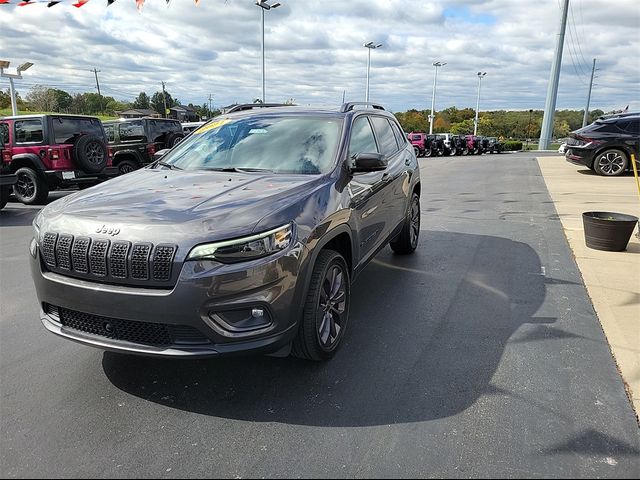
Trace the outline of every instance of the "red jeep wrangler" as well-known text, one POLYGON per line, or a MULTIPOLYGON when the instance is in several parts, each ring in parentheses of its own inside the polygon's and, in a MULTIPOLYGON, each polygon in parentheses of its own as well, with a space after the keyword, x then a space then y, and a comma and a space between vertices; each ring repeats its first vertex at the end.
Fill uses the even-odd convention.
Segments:
POLYGON ((106 135, 101 121, 94 117, 58 114, 47 114, 0 118, 0 136, 2 147, 2 170, 17 175, 17 183, 12 187, 16 199, 25 204, 40 204, 46 201, 50 190, 76 185, 80 188, 92 185, 119 174, 118 169, 111 166, 111 154, 106 144, 106 135))
POLYGON ((413 131, 406 135, 408 139, 413 146, 415 151, 416 157, 420 157, 424 155, 427 149, 427 137, 426 133, 414 132, 413 131))

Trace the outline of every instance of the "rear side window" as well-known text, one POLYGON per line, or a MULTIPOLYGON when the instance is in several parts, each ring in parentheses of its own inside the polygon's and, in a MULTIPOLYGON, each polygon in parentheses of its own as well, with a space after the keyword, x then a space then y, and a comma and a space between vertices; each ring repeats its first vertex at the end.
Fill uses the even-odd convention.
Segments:
POLYGON ((388 155, 392 155, 398 151, 398 147, 391 126, 386 118, 376 116, 372 116, 372 121, 376 135, 380 144, 381 153, 388 155))
POLYGON ((150 120, 150 134, 152 142, 164 142, 166 138, 167 134, 174 132, 181 133, 183 128, 179 122, 158 120, 150 120))
POLYGON ((140 121, 138 122, 131 122, 123 123, 119 124, 119 133, 120 141, 125 142, 131 142, 136 141, 140 142, 146 140, 146 136, 144 130, 144 124, 140 121))
POLYGON ((39 143, 43 142, 43 136, 42 119, 32 119, 30 120, 21 120, 15 121, 14 127, 15 129, 15 139, 16 143, 39 143))
POLYGON ((396 122, 390 122, 393 132, 396 138, 397 146, 401 149, 405 147, 407 143, 406 136, 405 138, 396 122))
POLYGON ((115 125, 111 124, 103 124, 107 138, 108 143, 109 142, 114 142, 115 140, 115 125))
POLYGON ((625 122, 626 123, 620 125, 626 132, 635 135, 640 135, 640 119, 635 119, 625 122))
POLYGON ((620 129, 617 127, 615 123, 596 123, 594 129, 593 127, 593 131, 608 133, 619 133, 620 129))
POLYGON ((54 117, 52 121, 54 137, 54 143, 59 144, 63 144, 74 143, 77 137, 81 135, 91 134, 103 139, 103 131, 101 122, 97 119, 85 118, 59 117, 54 117))
POLYGON ((358 153, 379 153, 370 123, 367 117, 362 116, 356 119, 352 128, 349 149, 349 158, 358 153))
POLYGON ((420 141, 422 139, 421 135, 412 135, 411 138, 412 141, 420 141))
POLYGON ((9 144, 9 128, 7 124, 5 123, 0 123, 0 144, 5 145, 9 144))

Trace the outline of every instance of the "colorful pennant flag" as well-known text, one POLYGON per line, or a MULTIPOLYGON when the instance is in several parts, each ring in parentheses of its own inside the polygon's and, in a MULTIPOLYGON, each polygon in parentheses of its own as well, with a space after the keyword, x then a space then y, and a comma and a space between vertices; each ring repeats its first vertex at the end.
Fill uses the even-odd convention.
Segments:
POLYGON ((90 0, 77 0, 77 2, 73 4, 74 7, 79 8, 86 4, 90 0))
POLYGON ((60 1, 49 1, 47 7, 50 8, 62 2, 60 1))
POLYGON ((138 11, 141 11, 144 5, 145 0, 136 0, 136 3, 138 11))
POLYGON ((30 1, 32 0, 26 0, 19 3, 18 2, 18 6, 22 6, 31 5, 35 3, 30 1))
POLYGON ((112 4, 116 1, 114 0, 107 0, 107 6, 113 5, 112 4))
POLYGON ((10 0, 0 0, 0 4, 9 4, 10 2, 10 0))

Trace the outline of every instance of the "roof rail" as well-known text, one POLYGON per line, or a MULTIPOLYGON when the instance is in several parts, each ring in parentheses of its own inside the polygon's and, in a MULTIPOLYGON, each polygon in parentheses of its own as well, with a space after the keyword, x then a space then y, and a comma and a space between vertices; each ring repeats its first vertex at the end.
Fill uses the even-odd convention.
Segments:
POLYGON ((370 102, 347 102, 342 104, 340 111, 341 113, 345 113, 354 109, 355 106, 367 106, 379 110, 386 110, 382 105, 370 102))
POLYGON ((288 106, 294 106, 290 104, 272 103, 252 103, 250 104, 239 104, 234 106, 225 112, 225 114, 254 109, 259 108, 281 107, 288 106))

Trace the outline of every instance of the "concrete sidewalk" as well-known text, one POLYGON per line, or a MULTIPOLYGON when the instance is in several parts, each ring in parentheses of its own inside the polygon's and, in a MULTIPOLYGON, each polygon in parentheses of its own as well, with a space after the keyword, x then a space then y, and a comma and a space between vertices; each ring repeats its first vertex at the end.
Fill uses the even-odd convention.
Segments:
POLYGON ((624 380, 632 398, 636 414, 640 414, 640 242, 634 231, 626 252, 606 252, 586 248, 581 213, 588 211, 608 211, 640 216, 640 201, 633 176, 610 178, 601 177, 589 170, 570 164, 562 157, 539 157, 538 161, 540 168, 582 275, 586 286, 624 380))

